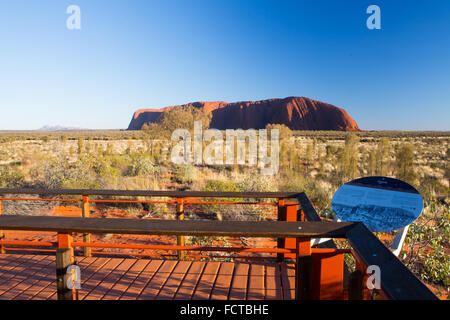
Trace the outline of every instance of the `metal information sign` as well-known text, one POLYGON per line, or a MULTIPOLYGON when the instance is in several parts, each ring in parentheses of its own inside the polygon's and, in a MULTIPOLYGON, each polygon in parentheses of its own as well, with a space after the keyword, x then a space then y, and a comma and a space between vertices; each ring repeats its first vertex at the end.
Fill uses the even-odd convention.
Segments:
POLYGON ((417 219, 421 214, 423 207, 423 199, 417 190, 410 185, 400 180, 386 177, 364 177, 349 182, 340 187, 335 193, 331 202, 333 210, 337 218, 343 221, 362 222, 370 229, 375 232, 383 232, 395 230, 405 227, 417 219))

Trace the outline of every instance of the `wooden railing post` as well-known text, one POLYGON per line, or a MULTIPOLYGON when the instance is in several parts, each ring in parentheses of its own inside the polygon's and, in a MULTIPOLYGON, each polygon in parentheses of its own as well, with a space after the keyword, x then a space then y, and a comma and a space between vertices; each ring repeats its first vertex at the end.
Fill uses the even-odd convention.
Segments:
POLYGON ((73 249, 71 244, 73 239, 71 233, 58 233, 58 247, 56 250, 56 270, 57 292, 57 296, 58 300, 74 300, 76 296, 76 292, 73 286, 70 288, 68 281, 71 277, 67 272, 68 267, 74 264, 74 260, 73 249))
MULTIPOLYGON (((278 199, 278 203, 277 220, 280 221, 286 221, 286 208, 284 205, 284 199, 278 199)), ((277 241, 277 247, 280 248, 284 248, 285 246, 285 238, 278 238, 277 241)), ((277 257, 278 262, 282 262, 284 259, 284 255, 283 253, 279 253, 278 252, 277 257)))
POLYGON ((348 280, 348 299, 351 300, 363 300, 364 293, 363 281, 364 277, 363 273, 360 270, 356 270, 350 274, 348 280))
POLYGON ((297 300, 308 300, 312 299, 313 260, 311 254, 311 238, 297 238, 296 241, 297 252, 296 267, 296 287, 295 296, 297 300))
POLYGON ((303 221, 305 221, 305 217, 304 212, 302 208, 301 207, 298 211, 299 221, 305 222, 303 221))
MULTIPOLYGON (((286 220, 284 221, 297 222, 299 219, 297 205, 286 205, 285 208, 286 216, 286 220)), ((289 249, 296 249, 296 238, 285 238, 284 248, 289 249)), ((292 253, 286 253, 285 255, 284 253, 284 258, 287 258, 296 259, 296 254, 292 253)))
MULTIPOLYGON (((176 198, 177 203, 176 206, 176 219, 179 220, 184 220, 184 199, 182 198, 176 198)), ((177 245, 182 246, 186 245, 185 244, 185 240, 184 236, 177 236, 177 245)), ((178 258, 179 260, 183 260, 184 258, 184 251, 180 250, 178 250, 178 258)))
POLYGON ((313 272, 313 276, 312 299, 317 300, 340 300, 343 298, 344 280, 344 254, 337 249, 323 248, 312 248, 313 272))
MULTIPOLYGON (((82 198, 82 217, 85 218, 89 218, 90 216, 90 211, 89 196, 87 195, 83 195, 82 198)), ((91 251, 92 247, 83 247, 84 256, 87 257, 91 257, 92 255, 91 251)), ((91 241, 91 234, 89 233, 83 233, 83 242, 88 243, 92 242, 91 241)))
MULTIPOLYGON (((290 205, 292 204, 286 205, 283 199, 278 199, 278 221, 291 221, 293 222, 298 221, 300 216, 297 209, 297 205, 290 205)), ((278 248, 295 249, 296 247, 296 238, 279 238, 277 242, 278 248)), ((296 259, 296 253, 281 253, 276 255, 280 263, 283 259, 287 258, 296 259)))
MULTIPOLYGON (((3 198, 3 195, 0 195, 0 215, 4 214, 3 213, 3 206, 1 198, 3 198)), ((3 241, 5 238, 5 234, 3 230, 0 230, 0 241, 3 241)), ((0 254, 4 254, 5 253, 5 249, 3 244, 0 244, 0 254)))

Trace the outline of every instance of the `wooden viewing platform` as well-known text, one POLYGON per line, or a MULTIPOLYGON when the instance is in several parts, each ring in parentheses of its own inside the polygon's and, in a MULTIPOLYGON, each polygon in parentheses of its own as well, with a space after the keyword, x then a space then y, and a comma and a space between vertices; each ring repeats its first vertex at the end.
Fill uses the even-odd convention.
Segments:
MULTIPOLYGON (((111 258, 97 257, 77 257, 77 263, 81 271, 81 287, 78 293, 78 300, 151 300, 155 299, 174 300, 206 299, 221 300, 279 300, 295 298, 295 269, 293 264, 262 262, 252 262, 186 261, 151 259, 111 258)), ((54 256, 46 255, 29 255, 5 254, 0 256, 0 300, 52 300, 57 299, 57 295, 55 283, 55 272, 56 266, 54 256)))
MULTIPOLYGON (((304 193, 247 193, 175 192, 111 190, 48 190, 0 189, 0 194, 81 195, 81 199, 56 199, 61 201, 78 201, 82 203, 83 217, 67 217, 0 215, 0 299, 166 299, 259 299, 372 299, 376 297, 386 299, 438 299, 363 223, 322 221, 304 193), (156 201, 176 204, 177 220, 89 218, 89 202, 153 202, 149 200, 88 199, 90 195, 109 196, 175 197, 172 201, 156 201), (278 205, 278 221, 242 221, 184 220, 184 204, 195 203, 197 198, 243 198, 242 202, 211 201, 197 202, 211 204, 218 203, 231 205, 236 203, 278 205), (184 236, 265 237, 278 239, 276 248, 185 246, 184 236), (105 234, 171 235, 177 237, 177 245, 141 245, 92 243, 90 233, 105 234), (125 257, 92 256, 92 247, 177 251, 176 260, 138 259, 129 254, 125 257), (200 261, 185 253, 203 251, 258 253, 270 253, 262 259, 243 262, 232 257, 232 261, 200 261), (9 241, 2 236, 2 230, 46 231, 57 233, 57 242, 9 241), (380 269, 381 288, 365 288, 368 267, 373 265, 380 269), (22 246, 34 248, 48 246, 47 255, 9 253, 22 246), (351 254, 355 261, 355 271, 348 271, 344 263, 344 254, 351 254), (75 281, 73 266, 77 266, 81 273, 81 287, 77 290, 71 287, 75 281), (332 239, 346 239, 352 249, 338 249, 332 239), (273 203, 249 202, 247 198, 261 199, 272 198, 278 199, 273 203), (330 239, 318 246, 311 247, 312 239, 330 239), (73 234, 83 234, 83 241, 74 241, 73 234), (348 283, 344 290, 344 272, 349 272, 348 283), (75 248, 83 248, 82 256, 76 256, 75 248), (296 199, 297 203, 286 203, 285 199, 296 199)), ((0 196, 0 213, 2 200, 14 201, 19 199, 0 196)), ((27 200, 56 200, 32 198, 27 200)))

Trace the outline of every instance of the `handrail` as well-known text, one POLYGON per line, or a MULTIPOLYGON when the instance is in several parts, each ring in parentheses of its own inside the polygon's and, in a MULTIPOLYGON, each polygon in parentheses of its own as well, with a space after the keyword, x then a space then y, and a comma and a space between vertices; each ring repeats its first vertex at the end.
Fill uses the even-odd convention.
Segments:
MULTIPOLYGON (((225 201, 184 201, 184 205, 188 205, 225 204, 231 204, 236 205, 240 204, 249 205, 267 205, 274 206, 278 204, 277 202, 253 202, 245 201, 247 202, 225 201)), ((90 199, 89 202, 96 203, 155 203, 176 204, 175 200, 168 201, 156 200, 146 200, 118 199, 90 199)), ((4 197, 0 197, 0 202, 1 200, 14 201, 33 201, 56 202, 82 202, 82 199, 74 199, 52 198, 18 198, 4 197)), ((298 203, 285 203, 285 205, 298 205, 298 203)))
MULTIPOLYGON (((244 192, 182 191, 121 190, 85 189, 48 189, 18 188, 12 189, 0 188, 0 206, 2 200, 21 201, 36 201, 67 202, 82 203, 82 217, 90 217, 90 212, 89 203, 160 203, 176 205, 176 220, 184 220, 184 206, 195 205, 222 204, 261 205, 278 206, 279 209, 278 220, 289 221, 293 219, 287 219, 280 216, 280 211, 285 208, 290 210, 299 203, 284 203, 284 199, 293 198, 299 193, 285 192, 244 192), (170 197, 173 198, 169 200, 101 199, 93 199, 89 196, 112 196, 119 197, 123 196, 144 197, 170 197), (245 200, 245 198, 261 199, 274 198, 278 202, 244 201, 210 201, 216 198, 240 198, 245 200), (30 198, 6 197, 3 195, 18 195, 21 194, 35 194, 43 196, 48 195, 44 198, 30 198), (72 199, 50 198, 47 196, 60 195, 82 196, 82 199, 76 198, 72 199), (197 198, 206 198, 205 201, 196 201, 197 198)), ((91 256, 91 247, 84 247, 84 255, 87 257, 91 256)), ((184 245, 184 236, 177 236, 177 244, 184 245)), ((84 233, 84 242, 90 242, 90 233, 84 233)), ((178 254, 179 259, 183 259, 184 251, 179 251, 178 254)), ((277 254, 279 258, 288 257, 292 257, 292 255, 277 254)), ((4 245, 0 243, 0 254, 5 251, 4 245)), ((0 238, 2 232, 0 228, 0 238)), ((2 211, 0 208, 0 215, 2 211)))
POLYGON ((51 195, 86 195, 109 196, 140 196, 163 197, 175 197, 188 198, 192 197, 221 198, 280 198, 284 199, 297 197, 299 193, 297 192, 226 192, 204 191, 160 191, 138 190, 122 190, 76 189, 40 189, 22 188, 10 189, 0 188, 0 194, 28 194, 51 195))
POLYGON ((39 231, 73 233, 102 233, 156 235, 180 235, 203 236, 231 236, 254 237, 272 237, 276 238, 289 237, 309 238, 313 237, 336 238, 344 238, 347 231, 356 223, 350 222, 295 222, 273 221, 232 221, 188 220, 142 220, 115 218, 91 218, 87 219, 74 217, 36 216, 2 215, 0 219, 0 229, 7 230, 39 231))

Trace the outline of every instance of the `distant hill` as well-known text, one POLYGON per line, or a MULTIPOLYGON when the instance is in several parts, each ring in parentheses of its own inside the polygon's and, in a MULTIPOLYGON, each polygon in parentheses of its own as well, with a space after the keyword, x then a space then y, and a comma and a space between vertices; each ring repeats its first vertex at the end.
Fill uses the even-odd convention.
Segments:
POLYGON ((88 129, 84 129, 75 127, 66 127, 58 125, 46 125, 42 127, 36 130, 39 131, 63 131, 80 130, 86 130, 88 129))
MULTIPOLYGON (((249 101, 229 103, 221 101, 215 102, 196 102, 188 104, 182 106, 192 105, 203 109, 208 112, 212 112, 212 119, 209 127, 222 130, 229 129, 260 129, 265 128, 267 124, 284 124, 293 130, 328 130, 351 131, 360 131, 358 125, 348 114, 345 110, 330 104, 303 97, 288 97, 283 99, 272 99, 257 101, 249 101)), ((129 125, 128 130, 140 130, 145 123, 157 122, 162 113, 169 110, 175 106, 158 109, 141 109, 135 112, 129 125)))

